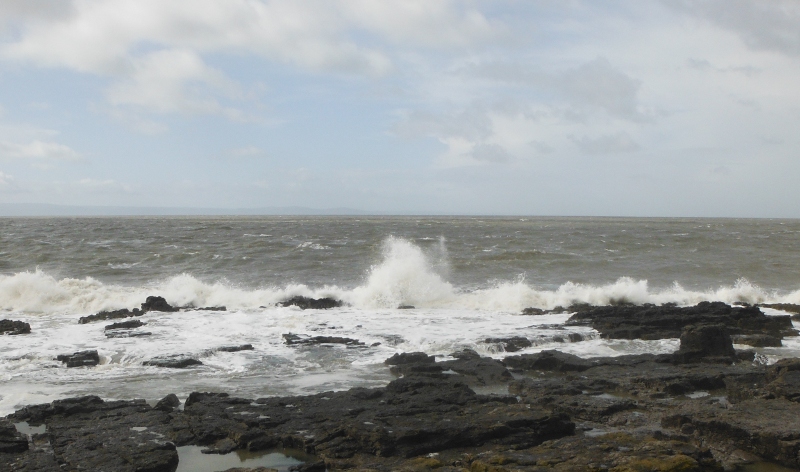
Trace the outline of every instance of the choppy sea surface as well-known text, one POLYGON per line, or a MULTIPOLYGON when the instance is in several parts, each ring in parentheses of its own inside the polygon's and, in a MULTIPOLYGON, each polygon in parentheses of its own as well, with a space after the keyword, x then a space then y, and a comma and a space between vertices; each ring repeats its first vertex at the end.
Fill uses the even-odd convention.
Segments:
MULTIPOLYGON (((383 384, 392 379, 381 362, 396 352, 422 351, 443 356, 465 347, 498 358, 506 355, 498 345, 485 342, 486 338, 520 335, 535 343, 522 353, 554 348, 584 356, 674 352, 679 340, 643 341, 602 340, 589 328, 563 327, 568 315, 522 316, 523 307, 551 308, 583 302, 599 305, 621 302, 691 305, 704 300, 757 303, 800 303, 800 220, 493 217, 146 217, 137 218, 0 218, 0 317, 30 322, 32 334, 0 337, 0 416, 25 405, 78 395, 156 400, 171 392, 184 399, 191 391, 222 391, 250 397, 309 393, 383 384), (138 307, 148 295, 161 295, 174 306, 227 306, 227 311, 185 309, 177 313, 150 312, 140 317, 151 337, 106 338, 105 322, 78 324, 78 318, 103 310, 138 307), (287 333, 341 336, 359 339, 365 346, 286 346, 281 334, 287 333), (347 304, 331 310, 302 310, 275 304, 294 295, 338 298, 347 304), (182 353, 202 360, 203 366, 182 370, 143 366, 148 358, 182 353), (93 348, 101 354, 101 366, 66 369, 55 356, 93 348), (253 351, 219 352, 216 347, 253 344, 253 351), (586 341, 563 342, 571 331, 582 333, 586 341)), ((759 350, 769 359, 800 355, 800 341, 787 337, 783 347, 759 350)))

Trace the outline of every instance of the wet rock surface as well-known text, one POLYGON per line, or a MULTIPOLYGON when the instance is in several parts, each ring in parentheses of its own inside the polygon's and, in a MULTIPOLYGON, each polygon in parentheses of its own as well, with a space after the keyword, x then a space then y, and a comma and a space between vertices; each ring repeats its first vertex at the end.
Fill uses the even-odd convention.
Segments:
POLYGON ((614 339, 657 339, 678 338, 687 325, 724 324, 731 335, 746 334, 765 334, 780 338, 784 336, 797 336, 797 332, 793 327, 790 316, 767 316, 756 306, 733 307, 721 302, 702 302, 695 306, 688 307, 645 305, 641 306, 630 305, 583 308, 568 319, 568 325, 588 325, 600 332, 602 337, 614 339))
POLYGON ((143 365, 167 368, 187 368, 187 367, 203 365, 201 361, 185 355, 173 355, 171 356, 164 356, 156 357, 144 362, 143 365))
POLYGON ((145 302, 141 304, 141 310, 145 312, 149 311, 170 312, 175 312, 179 311, 179 308, 171 306, 163 297, 157 296, 148 296, 145 302))
POLYGON ((96 397, 81 397, 25 407, 0 423, 0 448, 12 443, 0 456, 0 470, 89 470, 174 471, 177 464, 176 446, 192 445, 204 447, 204 453, 223 454, 238 450, 263 451, 281 447, 299 449, 316 457, 295 470, 452 471, 486 472, 523 471, 729 471, 749 461, 767 461, 796 469, 800 468, 800 359, 784 359, 770 366, 755 361, 754 352, 734 351, 730 327, 717 323, 687 323, 677 332, 682 344, 677 353, 584 358, 550 349, 536 354, 508 355, 500 362, 468 348, 438 359, 423 352, 397 353, 384 362, 399 378, 382 388, 361 388, 303 396, 240 398, 217 392, 193 392, 182 404, 176 395, 168 395, 151 407, 142 400, 104 401, 96 397), (25 440, 7 425, 17 421, 46 425, 46 432, 25 440), (481 395, 475 391, 506 392, 498 395, 481 395))
POLYGON ((100 360, 98 352, 95 350, 84 350, 86 351, 81 351, 71 354, 59 355, 56 359, 64 363, 68 368, 88 366, 94 366, 98 365, 100 360))
POLYGON ((103 328, 107 331, 110 330, 123 330, 132 329, 140 327, 147 324, 139 320, 128 320, 130 321, 119 322, 108 325, 103 328))
POLYGON ((14 335, 29 334, 31 331, 30 324, 25 322, 6 319, 2 319, 4 320, 0 320, 0 335, 14 335))
POLYGON ((343 302, 332 298, 323 298, 317 299, 301 296, 296 296, 278 303, 279 306, 287 307, 290 306, 296 306, 302 309, 326 309, 343 306, 343 302))
POLYGON ((109 311, 102 311, 96 314, 83 317, 80 317, 78 322, 81 324, 85 324, 99 321, 103 321, 115 319, 119 319, 143 315, 145 312, 136 308, 132 310, 124 309, 109 311))
POLYGON ((342 344, 354 346, 362 346, 365 344, 356 339, 343 337, 331 336, 303 336, 290 333, 281 335, 287 345, 302 345, 325 344, 342 344))

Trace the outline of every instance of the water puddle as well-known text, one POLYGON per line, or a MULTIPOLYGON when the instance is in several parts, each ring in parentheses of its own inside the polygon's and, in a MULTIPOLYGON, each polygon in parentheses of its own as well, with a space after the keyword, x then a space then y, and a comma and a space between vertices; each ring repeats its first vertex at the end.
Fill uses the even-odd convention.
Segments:
POLYGON ((283 472, 288 471, 291 466, 314 460, 314 457, 302 451, 289 449, 276 449, 254 452, 244 450, 236 451, 224 455, 214 454, 202 454, 204 447, 197 446, 184 446, 177 448, 179 456, 179 464, 176 472, 218 472, 237 467, 246 468, 267 467, 283 472))
POLYGON ((33 434, 42 434, 46 432, 46 425, 44 424, 36 426, 32 426, 27 422, 21 422, 13 424, 18 432, 26 435, 30 438, 33 434))

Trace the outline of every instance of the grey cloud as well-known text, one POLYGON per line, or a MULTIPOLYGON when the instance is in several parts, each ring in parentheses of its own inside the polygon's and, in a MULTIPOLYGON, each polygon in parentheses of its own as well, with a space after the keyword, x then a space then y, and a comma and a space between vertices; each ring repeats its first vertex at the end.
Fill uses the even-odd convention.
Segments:
POLYGON ((511 160, 511 155, 501 146, 497 144, 490 144, 483 143, 473 146, 472 157, 478 161, 490 163, 504 163, 511 160))
POLYGON ((580 109, 587 108, 599 108, 616 117, 635 122, 649 121, 653 119, 639 109, 638 94, 642 82, 629 76, 615 67, 605 58, 598 58, 572 69, 559 72, 546 72, 537 67, 532 67, 517 63, 489 63, 477 65, 464 69, 464 73, 475 77, 525 86, 534 89, 539 95, 539 99, 544 101, 565 100, 573 107, 580 109))
POLYGON ((471 141, 480 141, 489 137, 492 133, 492 124, 485 108, 477 106, 473 106, 456 113, 435 114, 421 111, 415 111, 409 114, 395 129, 398 134, 409 137, 424 136, 447 137, 462 137, 471 141))
POLYGON ((753 76, 763 71, 760 68, 752 66, 741 66, 719 67, 715 66, 709 61, 705 59, 700 59, 690 58, 686 61, 688 66, 693 69, 703 71, 710 71, 724 73, 739 73, 748 76, 753 76))
POLYGON ((734 32, 739 35, 743 42, 751 48, 775 51, 794 56, 800 55, 800 3, 794 0, 662 0, 664 4, 682 13, 701 18, 711 23, 734 32))
POLYGON ((581 151, 588 154, 615 154, 639 151, 640 147, 627 133, 621 132, 620 133, 605 135, 594 138, 590 138, 585 136, 580 138, 570 137, 571 140, 578 146, 581 151))

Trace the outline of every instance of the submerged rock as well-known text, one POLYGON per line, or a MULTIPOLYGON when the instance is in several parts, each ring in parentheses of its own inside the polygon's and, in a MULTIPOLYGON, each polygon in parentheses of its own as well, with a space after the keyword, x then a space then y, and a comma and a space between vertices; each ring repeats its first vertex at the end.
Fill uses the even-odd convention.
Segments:
POLYGON ((139 320, 129 320, 131 321, 120 322, 105 326, 103 330, 125 330, 137 328, 147 324, 139 320))
POLYGON ((199 365, 203 365, 202 361, 183 355, 173 355, 171 356, 164 356, 156 357, 144 362, 143 365, 148 366, 152 366, 168 368, 184 368, 199 365))
POLYGON ((86 350, 67 355, 58 355, 56 359, 66 364, 66 367, 70 368, 88 366, 95 366, 99 364, 99 355, 97 350, 86 350))
POLYGON ((232 346, 225 346, 214 349, 217 351, 224 352, 236 352, 248 350, 254 350, 253 344, 242 344, 244 345, 232 346))
POLYGON ((25 322, 13 320, 5 319, 0 321, 0 334, 5 335, 14 335, 29 334, 31 331, 30 324, 25 322))
POLYGON ((302 309, 328 309, 342 306, 344 302, 331 298, 323 298, 317 299, 301 296, 296 296, 278 303, 278 305, 283 307, 296 306, 302 309))
POLYGON ((343 344, 353 346, 362 346, 366 344, 356 339, 343 337, 329 336, 321 336, 305 337, 290 333, 282 335, 286 344, 289 345, 302 345, 325 344, 343 344))
POLYGON ((515 337, 501 338, 489 338, 485 339, 485 343, 494 344, 500 344, 506 352, 516 352, 525 348, 530 347, 534 344, 529 339, 521 336, 513 336, 515 337))

